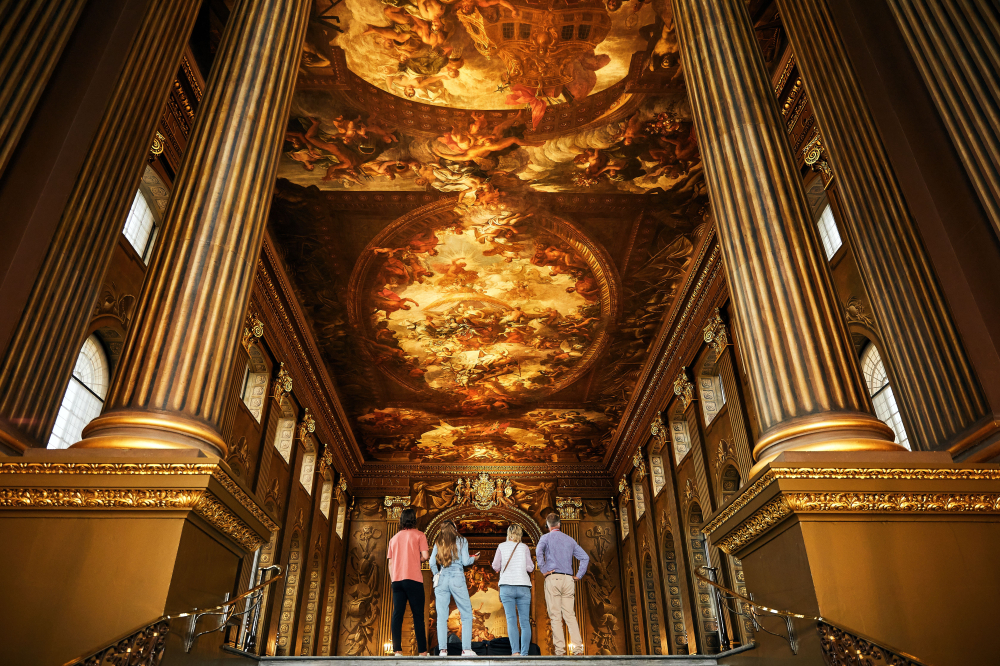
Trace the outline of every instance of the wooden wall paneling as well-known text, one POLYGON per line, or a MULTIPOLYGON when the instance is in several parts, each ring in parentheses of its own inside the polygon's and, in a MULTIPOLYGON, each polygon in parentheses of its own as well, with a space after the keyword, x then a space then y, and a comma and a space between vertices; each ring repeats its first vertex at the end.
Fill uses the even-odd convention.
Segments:
MULTIPOLYGON (((587 654, 604 655, 626 654, 626 646, 620 620, 625 617, 620 574, 620 559, 619 555, 620 535, 610 499, 584 499, 579 526, 579 542, 590 558, 588 571, 577 588, 577 595, 583 597, 587 606, 586 627, 581 620, 581 630, 584 634, 587 654)), ((539 623, 548 621, 544 611, 544 595, 539 587, 537 596, 542 597, 542 615, 537 615, 539 623)))
POLYGON ((382 656, 382 645, 377 643, 378 621, 382 606, 392 601, 382 597, 382 579, 386 574, 386 552, 388 540, 385 519, 380 510, 380 501, 376 498, 364 498, 357 501, 351 517, 346 558, 346 565, 340 627, 337 654, 341 656, 382 656))
POLYGON ((328 528, 328 543, 325 579, 322 602, 322 614, 319 624, 318 638, 316 654, 320 656, 331 656, 335 651, 334 639, 337 629, 336 622, 339 616, 337 604, 344 574, 343 542, 336 533, 336 518, 339 502, 335 499, 331 504, 331 516, 328 528))
POLYGON ((663 588, 665 603, 665 627, 669 640, 669 654, 689 654, 689 636, 695 635, 689 606, 684 603, 684 598, 690 598, 687 582, 687 578, 684 574, 683 535, 677 531, 680 524, 676 504, 672 502, 674 484, 672 474, 667 479, 667 485, 654 502, 653 507, 657 538, 657 546, 661 564, 663 588))
POLYGON ((317 647, 317 631, 321 613, 321 604, 325 579, 328 541, 330 529, 329 523, 320 509, 322 477, 314 471, 310 533, 310 552, 305 564, 303 587, 298 608, 299 626, 295 643, 294 653, 300 656, 315 656, 317 647))

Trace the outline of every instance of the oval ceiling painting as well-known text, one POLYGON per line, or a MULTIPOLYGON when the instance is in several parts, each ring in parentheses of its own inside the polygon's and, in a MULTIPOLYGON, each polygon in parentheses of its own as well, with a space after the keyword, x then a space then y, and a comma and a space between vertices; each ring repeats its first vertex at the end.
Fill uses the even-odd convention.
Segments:
POLYGON ((608 327, 618 306, 618 284, 610 260, 573 225, 550 214, 512 211, 506 207, 455 209, 452 201, 420 208, 391 225, 366 248, 350 280, 353 322, 366 341, 368 361, 405 387, 416 390, 446 411, 471 415, 495 411, 551 394, 575 380, 590 366, 607 341, 608 327))
MULTIPOLYGON (((615 84, 628 74, 632 54, 643 49, 646 43, 636 27, 650 23, 654 15, 652 3, 636 0, 626 9, 620 0, 563 0, 559 2, 528 0, 346 0, 344 8, 338 8, 339 32, 335 43, 346 51, 348 68, 368 82, 400 97, 431 104, 470 109, 499 109, 529 105, 543 110, 547 105, 577 101, 615 84)), ((307 66, 319 65, 307 58, 307 66)))

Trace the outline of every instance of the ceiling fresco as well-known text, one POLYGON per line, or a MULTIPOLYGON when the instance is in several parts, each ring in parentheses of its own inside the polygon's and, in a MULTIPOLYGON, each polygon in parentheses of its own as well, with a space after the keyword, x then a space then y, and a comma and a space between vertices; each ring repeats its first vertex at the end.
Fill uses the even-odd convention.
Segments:
POLYGON ((709 218, 708 202, 667 3, 634 1, 416 0, 317 0, 290 115, 270 226, 364 455, 368 460, 443 463, 599 463, 709 218))

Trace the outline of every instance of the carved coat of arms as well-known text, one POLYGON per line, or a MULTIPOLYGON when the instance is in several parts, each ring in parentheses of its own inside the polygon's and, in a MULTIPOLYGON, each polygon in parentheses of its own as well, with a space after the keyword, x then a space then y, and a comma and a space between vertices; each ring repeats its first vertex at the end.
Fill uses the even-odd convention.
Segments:
POLYGON ((456 503, 460 505, 469 504, 481 510, 487 510, 497 506, 512 505, 513 488, 509 480, 498 478, 494 479, 486 472, 478 474, 478 477, 459 478, 456 483, 456 503))

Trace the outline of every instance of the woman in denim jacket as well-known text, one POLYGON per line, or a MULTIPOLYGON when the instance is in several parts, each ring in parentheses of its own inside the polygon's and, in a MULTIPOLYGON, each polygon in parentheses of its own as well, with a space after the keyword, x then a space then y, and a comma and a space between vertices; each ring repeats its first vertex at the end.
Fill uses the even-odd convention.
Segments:
POLYGON ((451 599, 454 598, 461 616, 462 626, 462 656, 477 656, 471 648, 473 620, 471 602, 464 574, 464 568, 475 563, 481 553, 469 556, 467 540, 458 535, 455 522, 447 521, 442 524, 440 532, 436 539, 430 559, 430 568, 435 577, 435 592, 437 615, 437 627, 440 656, 447 656, 447 622, 451 599))

